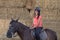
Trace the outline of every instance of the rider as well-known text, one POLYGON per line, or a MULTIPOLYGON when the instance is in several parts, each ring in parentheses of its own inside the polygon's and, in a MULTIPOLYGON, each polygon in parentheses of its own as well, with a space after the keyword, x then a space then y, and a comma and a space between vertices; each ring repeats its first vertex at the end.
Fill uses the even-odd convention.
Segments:
POLYGON ((36 40, 42 39, 43 40, 42 35, 39 35, 39 32, 40 34, 43 28, 42 17, 40 14, 40 7, 36 7, 34 11, 34 15, 33 22, 31 29, 34 29, 36 40), (41 37, 40 38, 40 36, 41 36, 41 37))

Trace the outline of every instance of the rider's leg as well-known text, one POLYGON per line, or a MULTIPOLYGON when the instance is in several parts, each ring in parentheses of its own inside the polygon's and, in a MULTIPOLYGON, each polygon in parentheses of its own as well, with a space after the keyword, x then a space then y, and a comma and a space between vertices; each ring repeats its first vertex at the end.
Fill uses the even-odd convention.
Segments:
POLYGON ((40 38, 39 33, 40 33, 42 28, 39 28, 39 27, 35 29, 36 40, 40 40, 40 38))
POLYGON ((41 40, 46 40, 47 39, 47 35, 45 31, 44 31, 40 33, 40 36, 41 40))

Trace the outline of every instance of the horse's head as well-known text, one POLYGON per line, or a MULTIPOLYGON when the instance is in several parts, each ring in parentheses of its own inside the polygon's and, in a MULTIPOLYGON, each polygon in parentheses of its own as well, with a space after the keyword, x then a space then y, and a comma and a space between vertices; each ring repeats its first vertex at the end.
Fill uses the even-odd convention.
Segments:
POLYGON ((8 38, 12 38, 12 37, 17 31, 18 27, 17 26, 18 20, 14 20, 12 19, 9 25, 9 30, 8 28, 7 36, 8 38))

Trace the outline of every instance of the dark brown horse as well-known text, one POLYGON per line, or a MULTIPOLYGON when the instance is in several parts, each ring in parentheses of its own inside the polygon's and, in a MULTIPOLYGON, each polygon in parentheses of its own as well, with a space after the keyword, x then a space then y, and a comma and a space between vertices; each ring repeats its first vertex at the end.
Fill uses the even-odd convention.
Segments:
MULTIPOLYGON (((14 20, 12 19, 11 23, 10 21, 9 29, 7 33, 7 37, 10 38, 12 38, 13 35, 17 32, 17 33, 19 36, 19 38, 20 36, 22 40, 35 40, 35 39, 31 33, 31 29, 28 29, 30 28, 25 25, 19 22, 17 21, 19 20, 14 20)), ((47 34, 48 37, 47 40, 57 40, 57 37, 56 32, 53 31, 49 29, 44 29, 47 34)))

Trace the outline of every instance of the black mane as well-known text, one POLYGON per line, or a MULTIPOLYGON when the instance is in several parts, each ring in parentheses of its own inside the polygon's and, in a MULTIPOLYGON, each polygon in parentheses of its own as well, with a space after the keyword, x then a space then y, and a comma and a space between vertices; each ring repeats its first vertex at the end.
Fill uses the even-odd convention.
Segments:
POLYGON ((23 29, 29 29, 29 27, 20 22, 18 22, 20 28, 21 27, 23 29))

